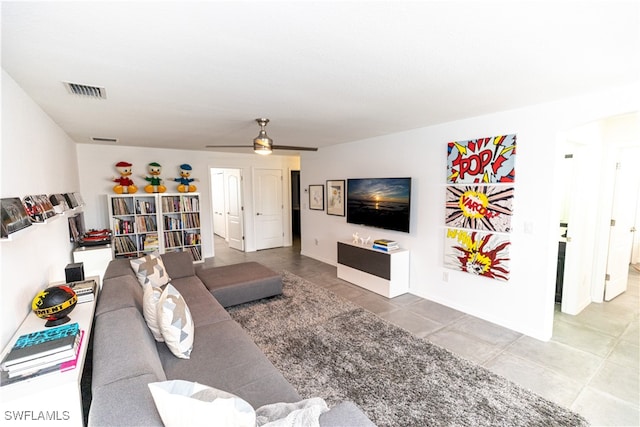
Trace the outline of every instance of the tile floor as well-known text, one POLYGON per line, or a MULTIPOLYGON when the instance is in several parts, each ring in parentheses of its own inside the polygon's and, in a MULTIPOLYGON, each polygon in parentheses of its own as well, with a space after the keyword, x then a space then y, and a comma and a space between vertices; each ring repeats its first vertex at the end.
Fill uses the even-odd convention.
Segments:
POLYGON ((590 305, 577 316, 567 315, 556 309, 553 337, 549 342, 543 342, 408 293, 390 300, 336 278, 336 267, 301 255, 298 246, 244 253, 228 248, 223 239, 215 237, 215 257, 206 260, 204 266, 219 266, 245 261, 258 261, 277 271, 286 270, 325 287, 397 325, 471 360, 551 400, 580 413, 596 426, 640 426, 640 359, 639 352, 640 272, 631 268, 628 291, 608 303, 590 305))

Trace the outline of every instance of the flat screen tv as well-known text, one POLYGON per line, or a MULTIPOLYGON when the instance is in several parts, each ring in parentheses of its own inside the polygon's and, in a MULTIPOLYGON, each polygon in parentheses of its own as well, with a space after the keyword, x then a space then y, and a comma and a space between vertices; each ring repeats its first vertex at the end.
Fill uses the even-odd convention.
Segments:
POLYGON ((365 178, 363 179, 347 179, 347 222, 350 223, 409 233, 410 224, 411 178, 365 178))

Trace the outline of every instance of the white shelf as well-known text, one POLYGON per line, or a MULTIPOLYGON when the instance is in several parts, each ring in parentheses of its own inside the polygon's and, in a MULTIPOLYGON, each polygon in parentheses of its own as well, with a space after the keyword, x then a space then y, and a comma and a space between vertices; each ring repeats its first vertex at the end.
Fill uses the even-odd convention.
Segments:
MULTIPOLYGON (((65 426, 84 426, 80 384, 92 327, 97 296, 93 301, 78 304, 69 315, 71 322, 77 322, 84 333, 77 364, 75 368, 65 372, 53 372, 0 387, 0 410, 3 415, 3 425, 43 425, 42 420, 38 418, 18 420, 12 417, 7 418, 6 414, 31 413, 36 415, 41 411, 53 414, 60 418, 65 426)), ((45 329, 45 321, 31 312, 26 318, 0 355, 0 360, 6 355, 21 335, 40 330, 45 329)), ((95 276, 86 278, 96 280, 99 285, 101 278, 95 276)), ((48 286, 51 286, 64 283, 53 283, 48 286)))
POLYGON ((143 193, 145 194, 109 195, 109 212, 113 237, 114 257, 130 256, 135 257, 157 250, 160 254, 169 251, 185 251, 191 253, 195 262, 205 262, 202 258, 202 248, 200 227, 193 227, 192 221, 200 225, 201 220, 199 210, 200 197, 198 193, 143 193), (135 249, 127 252, 119 250, 120 247, 116 245, 116 238, 129 237, 135 245, 135 249), (127 218, 134 224, 130 232, 117 234, 116 230, 118 221, 127 218), (142 200, 153 204, 155 212, 151 213, 137 213, 136 204, 142 200), (144 217, 153 217, 156 223, 156 231, 146 231, 141 228, 139 221, 144 221, 144 217), (123 199, 129 208, 129 213, 117 215, 114 206, 114 199, 123 199), (143 247, 143 239, 146 234, 157 234, 158 247, 143 247), (188 243, 188 237, 198 235, 198 242, 194 244, 188 243), (199 255, 194 255, 194 251, 199 255))
POLYGON ((404 249, 400 249, 389 252, 375 249, 370 245, 365 246, 346 242, 338 242, 337 271, 337 277, 388 298, 392 298, 408 292, 409 288, 409 266, 410 252, 404 249))

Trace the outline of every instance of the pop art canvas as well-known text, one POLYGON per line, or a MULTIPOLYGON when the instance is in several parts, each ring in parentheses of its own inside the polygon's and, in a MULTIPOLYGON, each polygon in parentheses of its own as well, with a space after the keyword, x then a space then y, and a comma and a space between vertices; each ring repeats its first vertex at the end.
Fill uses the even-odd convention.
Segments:
POLYGON ((446 192, 446 220, 446 226, 498 232, 511 232, 512 209, 514 190, 513 186, 482 185, 476 186, 448 186, 446 192))
POLYGON ((507 235, 503 235, 483 232, 450 228, 447 228, 445 234, 444 267, 480 276, 504 281, 508 281, 510 276, 510 256, 509 252, 510 242, 507 235))
POLYGON ((472 140, 449 142, 447 146, 448 153, 447 162, 447 184, 469 184, 514 183, 515 176, 516 134, 505 135, 483 138, 472 140))

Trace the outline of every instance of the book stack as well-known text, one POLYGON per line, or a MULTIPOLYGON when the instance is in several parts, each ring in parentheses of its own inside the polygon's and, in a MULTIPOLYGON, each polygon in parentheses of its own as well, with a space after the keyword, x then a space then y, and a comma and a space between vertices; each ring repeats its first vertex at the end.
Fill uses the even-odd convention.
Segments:
POLYGON ((2 385, 18 381, 51 372, 68 370, 76 367, 77 362, 84 332, 79 329, 78 322, 38 331, 20 336, 12 348, 2 361, 0 368, 2 372, 2 385))
POLYGON ((377 239, 375 240, 374 241, 373 248, 387 252, 388 252, 399 249, 399 244, 395 241, 390 240, 386 239, 377 239))
POLYGON ((97 284, 95 280, 89 279, 88 280, 78 281, 67 283, 67 287, 68 286, 76 293, 77 297, 77 303, 83 303, 92 301, 95 299, 95 295, 97 284))

